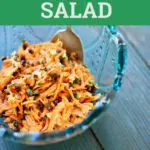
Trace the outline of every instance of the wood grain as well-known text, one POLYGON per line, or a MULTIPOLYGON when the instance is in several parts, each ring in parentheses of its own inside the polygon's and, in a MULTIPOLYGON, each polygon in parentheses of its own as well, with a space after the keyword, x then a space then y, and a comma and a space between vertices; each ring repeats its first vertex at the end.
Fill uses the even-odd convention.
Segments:
POLYGON ((114 101, 109 111, 105 114, 103 118, 96 123, 93 127, 95 133, 101 142, 107 150, 148 150, 150 149, 150 96, 149 98, 150 92, 150 83, 149 85, 150 77, 150 71, 145 65, 141 58, 137 55, 135 50, 131 47, 128 42, 128 63, 125 77, 123 86, 114 101))
POLYGON ((140 56, 147 66, 150 68, 150 26, 120 26, 121 31, 123 32, 124 36, 126 36, 132 45, 140 56))

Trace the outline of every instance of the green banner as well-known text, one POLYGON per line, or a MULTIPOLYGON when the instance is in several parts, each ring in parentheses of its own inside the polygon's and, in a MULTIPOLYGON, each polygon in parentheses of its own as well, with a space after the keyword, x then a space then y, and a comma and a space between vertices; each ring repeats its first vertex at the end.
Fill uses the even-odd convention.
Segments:
POLYGON ((121 25, 150 25, 150 0, 121 0, 56 0, 18 0, 1 0, 0 5, 0 24, 3 25, 56 25, 102 25, 106 24, 121 25))

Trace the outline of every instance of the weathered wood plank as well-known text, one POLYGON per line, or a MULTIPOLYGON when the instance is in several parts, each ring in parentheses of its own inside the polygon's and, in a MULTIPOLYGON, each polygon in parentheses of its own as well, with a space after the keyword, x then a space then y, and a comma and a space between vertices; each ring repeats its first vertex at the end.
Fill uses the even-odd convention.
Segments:
POLYGON ((101 142, 107 150, 148 150, 150 149, 150 96, 149 98, 150 92, 150 83, 149 85, 150 77, 150 70, 146 66, 139 56, 137 55, 135 50, 129 45, 128 48, 128 64, 125 77, 123 86, 117 96, 114 100, 113 104, 108 112, 104 116, 103 118, 96 123, 93 127, 95 133, 101 142))
POLYGON ((32 146, 20 144, 13 143, 9 141, 5 141, 5 142, 1 140, 0 141, 0 150, 13 150, 11 149, 16 150, 101 150, 101 149, 93 137, 90 131, 89 130, 87 131, 81 135, 69 140, 62 142, 54 144, 48 145, 36 146, 32 146))
POLYGON ((120 26, 120 28, 124 34, 128 39, 133 46, 134 46, 141 57, 148 67, 150 68, 150 41, 149 43, 150 39, 150 26, 120 26))

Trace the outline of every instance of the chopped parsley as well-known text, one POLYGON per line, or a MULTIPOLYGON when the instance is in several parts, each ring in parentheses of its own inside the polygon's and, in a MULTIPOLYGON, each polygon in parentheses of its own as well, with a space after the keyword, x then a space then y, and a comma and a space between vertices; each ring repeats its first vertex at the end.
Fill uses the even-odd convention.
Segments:
POLYGON ((37 91, 32 91, 32 89, 28 88, 27 93, 28 95, 33 96, 38 96, 39 94, 39 92, 37 91))
POLYGON ((89 83, 90 84, 95 84, 95 81, 94 80, 90 80, 89 83))
POLYGON ((80 86, 81 82, 81 78, 76 78, 73 82, 73 84, 79 84, 80 86))
POLYGON ((75 98, 79 98, 79 96, 77 92, 74 92, 73 94, 75 98))

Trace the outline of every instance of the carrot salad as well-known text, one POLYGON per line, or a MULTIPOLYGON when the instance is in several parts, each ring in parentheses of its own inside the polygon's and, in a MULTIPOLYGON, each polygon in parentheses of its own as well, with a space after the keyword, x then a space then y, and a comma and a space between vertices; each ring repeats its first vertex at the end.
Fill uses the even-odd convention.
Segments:
POLYGON ((67 54, 66 50, 62 48, 63 44, 60 40, 55 43, 49 42, 31 45, 27 42, 25 40, 17 53, 13 53, 10 57, 3 58, 3 64, 2 68, 0 72, 0 113, 1 117, 5 118, 5 122, 9 125, 9 127, 17 131, 24 132, 47 132, 64 129, 78 123, 82 122, 91 110, 95 108, 95 106, 93 102, 102 96, 99 94, 95 94, 96 86, 94 77, 90 73, 87 67, 83 63, 78 60, 76 53, 67 54))

